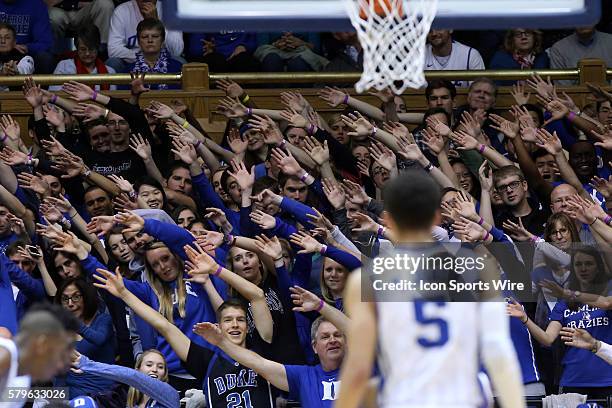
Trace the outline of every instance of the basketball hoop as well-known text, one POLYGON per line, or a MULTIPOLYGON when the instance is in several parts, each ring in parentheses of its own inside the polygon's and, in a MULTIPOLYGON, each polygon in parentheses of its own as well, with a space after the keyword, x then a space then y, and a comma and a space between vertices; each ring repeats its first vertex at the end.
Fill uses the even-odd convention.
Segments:
POLYGON ((359 93, 371 88, 382 90, 389 87, 397 94, 401 94, 406 88, 420 88, 426 84, 423 71, 424 65, 426 38, 436 13, 438 0, 344 0, 351 22, 357 31, 358 37, 363 48, 363 71, 361 79, 355 86, 359 93))

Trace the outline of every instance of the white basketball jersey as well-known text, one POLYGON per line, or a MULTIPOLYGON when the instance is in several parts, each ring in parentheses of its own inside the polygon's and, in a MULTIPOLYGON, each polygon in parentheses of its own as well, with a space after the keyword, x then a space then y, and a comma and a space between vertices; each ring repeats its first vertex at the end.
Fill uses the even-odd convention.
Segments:
MULTIPOLYGON (((0 347, 4 348, 9 351, 11 358, 11 364, 8 373, 4 376, 0 377, 0 396, 4 393, 7 388, 24 388, 28 389, 31 385, 31 380, 29 376, 17 376, 18 368, 18 351, 15 343, 11 340, 0 337, 0 347)), ((24 404, 24 402, 0 402, 0 408, 21 408, 24 404)))
POLYGON ((456 302, 416 301, 403 303, 395 302, 378 302, 377 307, 379 338, 379 366, 383 376, 383 388, 379 403, 380 407, 391 408, 473 408, 482 403, 477 380, 479 364, 478 353, 479 334, 478 325, 478 303, 456 302))

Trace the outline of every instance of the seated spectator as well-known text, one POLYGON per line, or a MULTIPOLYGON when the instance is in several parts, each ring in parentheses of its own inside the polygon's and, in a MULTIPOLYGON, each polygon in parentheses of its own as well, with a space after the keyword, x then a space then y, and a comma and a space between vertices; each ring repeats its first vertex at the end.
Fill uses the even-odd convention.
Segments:
POLYGON ((190 34, 188 42, 188 56, 189 60, 205 63, 209 65, 211 71, 218 72, 255 72, 259 70, 259 64, 253 56, 253 53, 257 47, 257 35, 254 33, 250 33, 238 31, 228 31, 230 32, 207 34, 190 34))
POLYGON ((25 0, 21 1, 3 0, 0 3, 0 21, 11 25, 15 28, 17 45, 13 47, 23 55, 31 55, 34 60, 37 74, 48 74, 52 72, 54 67, 54 61, 51 52, 52 42, 51 31, 47 7, 41 0, 25 0))
POLYGON ((330 62, 327 59, 315 53, 320 44, 320 40, 318 34, 314 33, 295 33, 286 32, 279 35, 268 35, 264 34, 259 36, 259 42, 264 45, 259 46, 255 52, 255 57, 261 62, 263 71, 270 72, 280 72, 284 71, 293 72, 320 71, 330 62))
POLYGON ((49 16, 54 37, 55 48, 55 52, 58 53, 65 51, 62 43, 68 30, 76 30, 81 26, 86 24, 97 27, 101 35, 102 49, 106 51, 108 40, 110 21, 114 8, 114 2, 111 0, 44 0, 49 7, 49 16))
MULTIPOLYGON (((545 69, 549 67, 549 60, 547 55, 542 49, 542 33, 538 30, 534 30, 518 28, 517 29, 509 30, 506 34, 502 50, 497 51, 491 59, 490 69, 523 69, 527 70, 536 69, 545 69)), ((497 81, 497 85, 512 85, 513 81, 497 81)))
MULTIPOLYGON (((595 26, 587 27, 577 28, 575 33, 553 44, 549 52, 551 68, 556 69, 573 68, 577 67, 580 60, 586 58, 595 58, 604 60, 607 66, 612 66, 612 35, 595 30, 595 26)), ((557 81, 557 84, 567 86, 575 84, 575 81, 567 80, 562 81, 557 81)))
MULTIPOLYGON (((135 62, 138 49, 138 45, 136 28, 139 22, 146 18, 162 20, 161 5, 155 0, 131 0, 118 6, 113 13, 110 24, 110 28, 108 44, 108 51, 109 59, 105 63, 114 68, 116 72, 125 72, 128 65, 135 62)), ((166 30, 165 35, 165 45, 170 55, 176 57, 182 54, 184 45, 182 32, 166 30)))
MULTIPOLYGON (((54 70, 54 74, 62 75, 65 74, 97 74, 116 73, 113 68, 105 65, 103 61, 98 57, 100 46, 100 32, 95 25, 85 25, 79 29, 75 42, 76 49, 76 54, 74 58, 60 61, 54 70)), ((116 90, 116 85, 96 85, 95 90, 116 90)), ((51 86, 49 90, 61 90, 61 85, 56 86, 51 86)))
MULTIPOLYGON (((139 23, 137 28, 138 42, 140 49, 136 54, 136 61, 128 68, 127 72, 150 73, 160 73, 181 72, 182 63, 170 57, 168 50, 164 47, 165 35, 165 29, 161 21, 147 18, 139 23)), ((151 89, 180 89, 180 85, 155 84, 157 85, 151 85, 151 89)))
POLYGON ((363 50, 355 32, 337 32, 332 34, 332 38, 326 42, 326 55, 331 62, 323 69, 330 72, 338 72, 363 71, 363 50))
MULTIPOLYGON (((427 39, 428 43, 426 47, 425 58, 425 70, 482 70, 485 68, 483 60, 479 52, 475 49, 458 42, 452 40, 452 30, 431 30, 428 35, 427 39)), ((468 81, 454 81, 455 87, 467 87, 471 83, 468 81)))
MULTIPOLYGON (((16 47, 16 31, 11 25, 4 23, 0 23, 0 62, 1 66, 0 71, 0 75, 4 76, 25 75, 29 75, 34 73, 34 62, 33 58, 27 55, 25 57, 16 47)), ((8 90, 5 86, 1 88, 8 90)))

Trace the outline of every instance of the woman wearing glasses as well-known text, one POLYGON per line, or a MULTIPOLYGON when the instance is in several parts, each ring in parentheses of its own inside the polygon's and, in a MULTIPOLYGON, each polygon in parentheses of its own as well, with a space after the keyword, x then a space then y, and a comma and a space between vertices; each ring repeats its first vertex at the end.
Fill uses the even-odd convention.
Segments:
MULTIPOLYGON (((81 278, 68 278, 60 286, 55 297, 55 302, 61 305, 81 321, 76 344, 76 351, 96 361, 109 364, 114 363, 115 349, 115 336, 111 316, 107 313, 104 304, 99 301, 98 294, 93 285, 81 278)), ((91 393, 100 392, 111 388, 113 381, 87 374, 77 375, 70 373, 65 377, 65 383, 69 390, 70 398, 91 393)))
MULTIPOLYGON (((490 63, 490 69, 520 69, 524 70, 549 68, 549 58, 542 48, 542 33, 537 30, 519 28, 510 30, 506 33, 502 49, 496 52, 493 56, 490 63)), ((499 85, 512 85, 515 81, 495 81, 499 85)))

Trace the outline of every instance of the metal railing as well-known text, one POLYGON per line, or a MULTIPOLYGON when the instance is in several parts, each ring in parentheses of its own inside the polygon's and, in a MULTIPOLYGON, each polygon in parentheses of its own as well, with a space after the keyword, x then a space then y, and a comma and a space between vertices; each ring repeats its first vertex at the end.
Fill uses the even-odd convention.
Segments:
MULTIPOLYGON (((243 84, 267 84, 271 85, 294 84, 327 84, 356 82, 360 76, 360 72, 301 72, 293 73, 289 72, 269 73, 256 72, 252 73, 209 73, 207 64, 193 63, 183 65, 183 72, 168 74, 148 74, 145 79, 145 83, 166 83, 170 84, 181 83, 183 91, 209 89, 214 86, 215 81, 227 78, 243 84)), ((570 69, 513 70, 481 70, 425 71, 426 79, 471 80, 485 76, 494 80, 523 80, 535 74, 555 80, 571 80, 583 82, 589 81, 593 82, 604 83, 608 78, 612 78, 612 69, 605 66, 604 60, 582 60, 578 68, 570 69)), ((33 75, 35 81, 42 85, 59 85, 69 81, 76 81, 88 84, 120 85, 129 84, 132 80, 130 74, 101 74, 97 75, 33 75)), ((0 80, 0 86, 20 86, 23 82, 24 76, 2 76, 0 80)))

